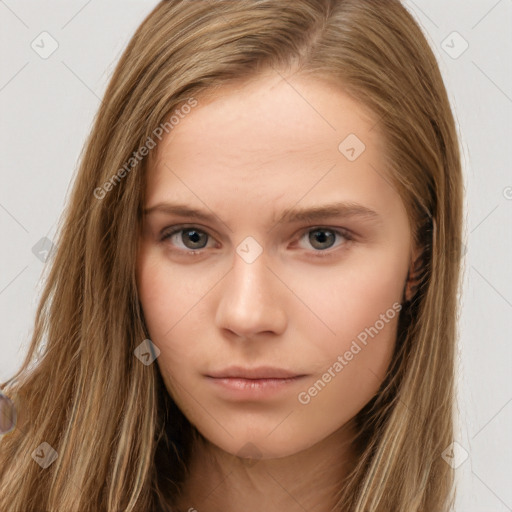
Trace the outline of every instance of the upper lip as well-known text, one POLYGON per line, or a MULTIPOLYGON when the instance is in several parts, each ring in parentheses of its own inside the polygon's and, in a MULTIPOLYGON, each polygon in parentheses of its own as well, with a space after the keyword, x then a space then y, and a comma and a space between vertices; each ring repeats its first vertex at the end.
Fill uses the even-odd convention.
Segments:
POLYGON ((232 366, 222 370, 211 372, 206 376, 217 378, 235 378, 258 379, 283 378, 291 378, 305 375, 290 370, 266 366, 262 366, 253 368, 245 368, 237 366, 232 366))

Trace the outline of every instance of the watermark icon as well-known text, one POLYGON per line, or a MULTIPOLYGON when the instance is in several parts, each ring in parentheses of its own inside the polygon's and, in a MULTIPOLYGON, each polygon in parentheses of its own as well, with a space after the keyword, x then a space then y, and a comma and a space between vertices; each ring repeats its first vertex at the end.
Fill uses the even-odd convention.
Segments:
POLYGON ((258 447, 254 444, 248 441, 236 454, 237 457, 241 458, 244 465, 250 467, 254 465, 262 458, 262 454, 258 447))
POLYGON ((145 365, 148 366, 153 363, 160 354, 160 350, 157 346, 153 344, 151 340, 146 339, 139 345, 138 345, 134 351, 134 355, 145 365))
POLYGON ((250 264, 254 262, 261 254, 263 252, 263 248, 261 246, 252 236, 247 236, 237 247, 236 252, 246 263, 250 264))
POLYGON ((512 186, 508 186, 503 189, 503 196, 508 200, 512 200, 512 186))
POLYGON ((59 45, 53 36, 46 31, 42 31, 31 43, 31 48, 43 59, 47 59, 58 49, 59 45))
POLYGON ((467 459, 469 455, 468 453, 458 442, 454 441, 442 452, 441 456, 445 462, 449 464, 453 469, 456 469, 462 465, 467 459))
POLYGON ((353 162, 365 151, 366 147, 365 145, 355 134, 351 133, 339 144, 338 149, 349 161, 353 162))
POLYGON ((305 391, 301 391, 297 396, 299 403, 306 405, 310 403, 312 398, 318 395, 318 393, 324 389, 328 383, 340 373, 368 343, 368 335, 373 339, 402 309, 402 305, 396 302, 385 313, 381 313, 378 320, 371 326, 366 328, 357 335, 357 339, 352 340, 349 350, 345 351, 343 355, 339 355, 337 359, 315 383, 305 391), (357 342, 358 340, 363 346, 363 347, 357 342))
POLYGON ((469 48, 469 44, 459 32, 453 31, 442 41, 441 46, 444 51, 453 59, 457 59, 469 48))
POLYGON ((49 257, 50 253, 54 251, 55 247, 52 241, 46 237, 42 237, 32 248, 32 252, 41 262, 45 263, 49 257))
POLYGON ((58 454, 53 448, 53 447, 46 442, 42 442, 32 453, 32 458, 44 469, 48 468, 57 458, 58 454))
POLYGON ((110 191, 148 155, 151 150, 155 148, 157 144, 155 138, 161 141, 164 133, 168 134, 187 114, 191 112, 192 108, 198 105, 197 99, 189 98, 186 104, 176 110, 166 123, 162 123, 152 132, 152 136, 148 136, 144 144, 136 151, 132 155, 118 171, 107 181, 100 187, 94 188, 94 196, 99 200, 103 199, 109 191, 110 191))

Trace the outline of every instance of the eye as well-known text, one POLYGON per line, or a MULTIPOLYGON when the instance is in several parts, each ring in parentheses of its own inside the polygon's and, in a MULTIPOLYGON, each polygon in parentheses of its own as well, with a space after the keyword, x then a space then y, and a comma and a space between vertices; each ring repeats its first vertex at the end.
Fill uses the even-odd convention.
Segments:
POLYGON ((316 227, 312 229, 309 229, 300 237, 300 241, 306 237, 308 242, 315 250, 316 254, 313 256, 326 256, 332 253, 330 250, 327 254, 321 254, 322 252, 326 252, 326 250, 332 248, 336 240, 336 237, 340 237, 345 241, 343 241, 337 245, 345 246, 349 242, 353 240, 353 238, 348 231, 333 229, 325 227, 316 227))
POLYGON ((179 228, 174 227, 174 229, 164 230, 161 237, 161 241, 164 242, 170 240, 173 245, 177 246, 181 250, 193 254, 200 251, 206 247, 209 235, 205 232, 195 227, 184 227, 182 226, 179 228))
MULTIPOLYGON (((202 252, 207 246, 210 236, 208 233, 194 226, 173 226, 163 230, 160 238, 161 242, 170 241, 171 245, 177 248, 177 250, 193 256, 202 252)), ((299 242, 307 236, 308 242, 313 249, 313 256, 320 257, 331 255, 333 251, 327 251, 333 247, 337 237, 343 239, 338 245, 343 247, 354 239, 347 230, 341 229, 335 229, 324 227, 314 227, 309 229, 299 237, 299 242)))

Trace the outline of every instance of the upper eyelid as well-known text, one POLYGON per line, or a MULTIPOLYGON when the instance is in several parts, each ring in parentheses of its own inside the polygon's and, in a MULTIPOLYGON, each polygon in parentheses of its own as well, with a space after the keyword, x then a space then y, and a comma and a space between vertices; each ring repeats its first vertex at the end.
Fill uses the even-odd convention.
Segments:
MULTIPOLYGON (((205 233, 212 236, 209 228, 205 228, 197 224, 178 224, 174 226, 168 226, 160 230, 160 232, 163 236, 163 234, 170 235, 183 230, 189 229, 193 229, 197 228, 197 230, 205 233)), ((325 224, 315 224, 303 227, 295 231, 295 234, 310 231, 317 229, 323 229, 341 232, 342 233, 353 234, 352 230, 344 227, 332 226, 325 224)))

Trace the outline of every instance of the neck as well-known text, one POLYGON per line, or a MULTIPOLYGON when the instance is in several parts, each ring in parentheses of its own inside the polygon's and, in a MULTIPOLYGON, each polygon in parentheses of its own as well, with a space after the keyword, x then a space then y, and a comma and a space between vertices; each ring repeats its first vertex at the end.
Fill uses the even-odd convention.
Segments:
POLYGON ((275 512, 285 510, 289 512, 330 512, 335 505, 342 489, 342 481, 354 467, 356 460, 355 451, 353 447, 354 431, 352 424, 347 424, 320 442, 302 451, 286 457, 267 459, 243 459, 227 452, 216 446, 201 436, 194 445, 188 469, 188 476, 178 501, 180 511, 214 512, 220 510, 227 512, 243 510, 247 512, 275 512))

